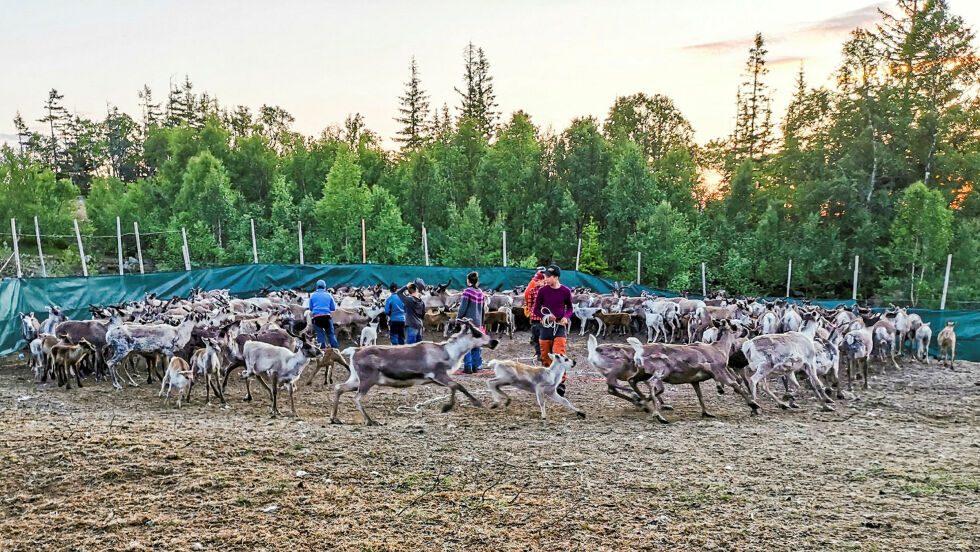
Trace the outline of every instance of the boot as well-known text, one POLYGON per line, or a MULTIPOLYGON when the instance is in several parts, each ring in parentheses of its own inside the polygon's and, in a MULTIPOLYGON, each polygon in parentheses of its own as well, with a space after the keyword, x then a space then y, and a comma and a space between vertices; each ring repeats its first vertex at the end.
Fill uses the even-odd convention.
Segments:
POLYGON ((566 337, 555 337, 553 341, 553 345, 552 352, 556 354, 566 354, 566 337))
POLYGON ((540 346, 542 365, 547 368, 551 365, 551 359, 548 355, 552 352, 553 340, 540 340, 539 342, 540 346))

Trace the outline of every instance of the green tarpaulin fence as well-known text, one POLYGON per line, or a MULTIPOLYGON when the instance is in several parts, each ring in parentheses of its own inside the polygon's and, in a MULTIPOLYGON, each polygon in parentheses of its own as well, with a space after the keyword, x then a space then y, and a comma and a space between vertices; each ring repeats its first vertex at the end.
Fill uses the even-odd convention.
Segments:
MULTIPOLYGON (((324 279, 329 286, 350 285, 403 284, 421 276, 428 284, 447 283, 458 289, 464 287, 466 274, 471 270, 479 270, 483 287, 506 289, 528 283, 534 270, 517 268, 466 268, 380 265, 317 265, 253 264, 178 272, 170 272, 141 275, 106 275, 93 277, 6 279, 0 282, 0 356, 8 355, 26 346, 20 334, 19 313, 34 313, 42 321, 47 317, 46 306, 57 304, 70 319, 87 319, 89 305, 102 305, 142 299, 146 293, 155 293, 160 297, 187 296, 192 288, 227 289, 234 295, 245 297, 252 296, 264 288, 298 288, 312 290, 317 279, 324 279)), ((955 320, 958 339, 957 357, 965 360, 980 361, 980 311, 959 311, 909 310, 919 313, 925 322, 930 322, 935 336, 947 320, 955 320)), ((562 271, 562 282, 572 287, 585 286, 601 293, 608 293, 617 284, 610 280, 572 271, 562 271)), ((644 291, 652 291, 669 296, 673 294, 633 284, 625 292, 635 296, 644 291)), ((815 303, 830 307, 852 301, 815 301, 815 303)))

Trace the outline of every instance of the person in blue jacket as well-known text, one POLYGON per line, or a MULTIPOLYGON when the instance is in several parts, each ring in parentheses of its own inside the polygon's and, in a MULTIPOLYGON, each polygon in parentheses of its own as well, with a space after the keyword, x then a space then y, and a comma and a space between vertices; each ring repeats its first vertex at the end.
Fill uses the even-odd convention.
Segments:
POLYGON ((337 308, 333 297, 326 289, 326 283, 322 280, 318 280, 316 284, 316 291, 311 294, 308 307, 311 313, 314 328, 321 348, 326 348, 326 338, 329 338, 330 346, 334 348, 340 348, 335 335, 331 313, 337 308))
POLYGON ((389 333, 389 337, 392 345, 397 345, 406 344, 406 328, 405 324, 406 316, 404 303, 397 293, 398 289, 396 285, 392 284, 388 290, 392 293, 386 300, 384 306, 384 311, 388 317, 389 333))

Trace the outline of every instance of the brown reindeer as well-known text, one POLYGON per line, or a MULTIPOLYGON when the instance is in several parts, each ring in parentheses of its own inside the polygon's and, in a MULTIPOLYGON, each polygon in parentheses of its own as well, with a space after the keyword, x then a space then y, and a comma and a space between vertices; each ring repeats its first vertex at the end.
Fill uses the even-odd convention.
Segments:
POLYGON ((720 383, 731 387, 745 399, 754 416, 758 412, 759 406, 749 395, 739 382, 735 374, 727 365, 735 344, 740 330, 728 320, 722 320, 715 324, 721 331, 717 342, 711 344, 675 345, 658 343, 643 345, 633 337, 627 339, 634 350, 634 360, 651 379, 646 384, 651 392, 646 404, 654 406, 653 413, 660 422, 667 423, 666 419, 661 415, 653 396, 663 394, 663 384, 691 384, 698 398, 702 412, 702 417, 712 418, 715 416, 707 411, 700 387, 701 382, 713 379, 720 383))

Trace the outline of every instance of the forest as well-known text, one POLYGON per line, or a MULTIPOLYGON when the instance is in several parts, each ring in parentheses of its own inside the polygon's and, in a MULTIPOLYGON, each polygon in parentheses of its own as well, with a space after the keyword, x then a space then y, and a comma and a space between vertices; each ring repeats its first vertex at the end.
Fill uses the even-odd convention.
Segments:
MULTIPOLYGON (((449 266, 500 266, 502 230, 507 232, 509 265, 529 267, 552 263, 573 267, 580 238, 582 271, 627 281, 634 281, 639 251, 644 285, 677 292, 701 290, 701 262, 706 263, 708 287, 746 295, 784 295, 788 260, 793 259, 793 295, 821 298, 850 298, 854 257, 861 256, 859 297, 929 308, 938 306, 948 254, 953 254, 948 308, 976 308, 980 299, 980 66, 972 29, 943 2, 901 0, 871 29, 855 29, 842 45, 833 87, 811 87, 802 66, 786 113, 773 113, 765 36, 756 34, 735 93, 732 134, 696 144, 692 125, 670 98, 650 90, 614 98, 606 115, 575 118, 561 132, 544 132, 527 112, 499 113, 488 54, 472 42, 464 47, 457 105, 431 105, 418 61, 411 59, 403 95, 392 99, 392 113, 401 127, 392 151, 357 112, 313 137, 293 131, 294 117, 280 106, 227 106, 186 79, 160 97, 147 86, 139 91, 140 113, 129 114, 109 105, 103 118, 86 118, 65 109, 62 95, 53 88, 43 102, 43 119, 28 122, 16 112, 17 142, 0 150, 0 206, 4 219, 18 219, 21 255, 35 254, 33 217, 38 216, 49 275, 81 274, 73 220, 79 220, 87 254, 116 261, 116 216, 127 233, 139 222, 143 255, 159 270, 183 269, 180 228, 186 229, 192 265, 201 267, 252 262, 250 220, 254 220, 260 262, 298 263, 297 222, 302 222, 307 263, 361 263, 361 218, 366 221, 367 260, 372 263, 423 264, 422 227, 426 229, 431 262, 449 266)), ((10 232, 0 239, 0 262, 12 254, 10 232)), ((135 241, 126 239, 126 256, 135 255, 135 241)))

